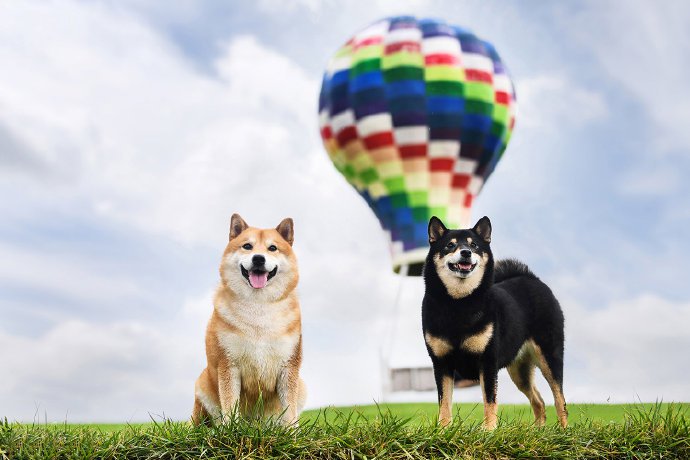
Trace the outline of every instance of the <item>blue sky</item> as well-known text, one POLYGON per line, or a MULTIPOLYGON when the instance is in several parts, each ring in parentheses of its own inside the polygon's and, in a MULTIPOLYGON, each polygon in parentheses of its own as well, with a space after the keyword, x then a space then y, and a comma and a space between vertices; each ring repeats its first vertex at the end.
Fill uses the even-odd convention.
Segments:
MULTIPOLYGON (((515 134, 501 162, 474 205, 473 216, 489 215, 494 225, 494 252, 526 261, 560 297, 567 319, 565 396, 572 401, 689 400, 690 380, 684 353, 690 346, 690 288, 685 281, 689 263, 690 174, 690 10, 685 2, 488 2, 263 0, 255 2, 0 2, 0 265, 0 368, 7 370, 0 384, 1 416, 31 421, 38 412, 52 420, 144 420, 150 413, 186 419, 191 408, 193 382, 204 364, 202 341, 230 215, 239 211, 251 225, 271 227, 288 215, 296 220, 296 250, 300 260, 305 349, 304 376, 310 391, 309 407, 368 402, 381 397, 379 351, 394 321, 393 362, 425 360, 419 322, 420 283, 404 281, 404 305, 394 318, 391 313, 398 280, 390 272, 386 240, 370 210, 330 165, 318 135, 316 105, 322 69, 332 53, 357 30, 379 18, 397 13, 439 18, 468 27, 495 44, 514 77, 519 105, 515 134)), ((498 399, 516 403, 524 399, 503 375, 498 399)), ((481 401, 478 391, 466 390, 455 399, 481 401)))

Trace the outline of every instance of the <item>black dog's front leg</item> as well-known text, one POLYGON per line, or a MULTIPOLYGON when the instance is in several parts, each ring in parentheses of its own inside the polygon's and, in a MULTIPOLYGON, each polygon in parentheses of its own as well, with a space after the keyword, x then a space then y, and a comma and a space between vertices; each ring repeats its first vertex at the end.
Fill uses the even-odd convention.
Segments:
POLYGON ((452 400, 454 384, 453 370, 448 364, 448 363, 438 359, 434 359, 433 362, 434 374, 437 388, 439 405, 439 414, 438 418, 439 422, 442 426, 446 426, 450 424, 452 420, 452 400))
POLYGON ((486 362, 486 359, 480 372, 480 381, 484 402, 484 420, 483 424, 485 429, 493 430, 497 425, 497 403, 496 399, 497 391, 497 370, 494 362, 486 362))

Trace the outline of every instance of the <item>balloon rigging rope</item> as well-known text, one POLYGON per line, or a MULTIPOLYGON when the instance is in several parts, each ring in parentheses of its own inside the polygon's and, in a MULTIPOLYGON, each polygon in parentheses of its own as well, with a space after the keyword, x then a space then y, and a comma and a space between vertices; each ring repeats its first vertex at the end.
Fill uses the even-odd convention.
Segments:
POLYGON ((399 317, 403 287, 410 265, 402 264, 398 275, 400 278, 393 308, 390 328, 387 340, 386 348, 384 351, 384 363, 387 369, 390 369, 390 362, 394 344, 395 344, 395 338, 397 331, 397 325, 399 317))

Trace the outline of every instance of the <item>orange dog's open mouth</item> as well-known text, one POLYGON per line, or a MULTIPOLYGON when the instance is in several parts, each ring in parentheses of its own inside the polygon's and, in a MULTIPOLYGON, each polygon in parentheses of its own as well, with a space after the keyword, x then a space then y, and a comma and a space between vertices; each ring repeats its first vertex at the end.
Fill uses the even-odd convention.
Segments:
POLYGON ((266 286, 269 280, 276 275, 277 271, 277 266, 269 272, 264 270, 257 270, 253 269, 250 271, 246 270, 243 266, 240 266, 242 274, 252 287, 256 289, 260 289, 266 286))

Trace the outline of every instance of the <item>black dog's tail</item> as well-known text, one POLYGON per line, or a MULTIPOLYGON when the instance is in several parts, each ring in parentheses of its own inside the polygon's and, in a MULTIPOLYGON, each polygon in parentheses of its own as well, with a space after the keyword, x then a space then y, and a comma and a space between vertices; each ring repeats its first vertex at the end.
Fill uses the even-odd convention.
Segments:
POLYGON ((527 265, 515 259, 503 259, 496 262, 494 269, 494 282, 497 283, 512 278, 520 276, 525 276, 533 278, 537 278, 527 265))

